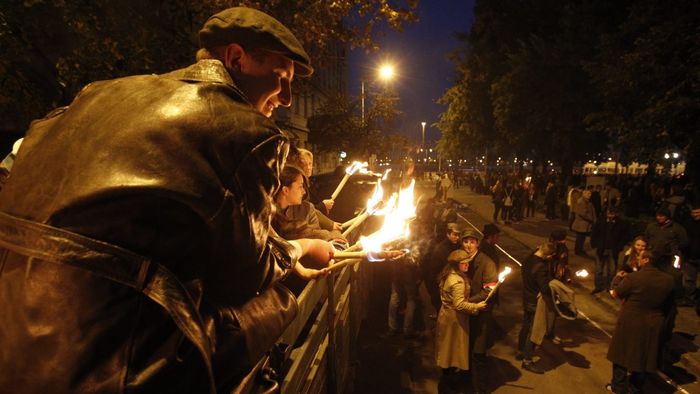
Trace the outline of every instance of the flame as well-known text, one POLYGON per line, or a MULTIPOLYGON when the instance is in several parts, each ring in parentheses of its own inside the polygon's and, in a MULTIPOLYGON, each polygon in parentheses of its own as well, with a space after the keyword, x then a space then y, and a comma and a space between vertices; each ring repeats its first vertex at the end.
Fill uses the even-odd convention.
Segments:
POLYGON ((673 267, 677 269, 680 269, 681 267, 680 256, 678 255, 674 255, 673 267))
POLYGON ((498 282, 501 283, 505 280, 506 276, 510 274, 512 270, 509 266, 506 266, 502 272, 498 274, 498 282))
POLYGON ((365 251, 381 251, 383 244, 399 239, 408 237, 410 233, 409 228, 410 219, 414 218, 416 214, 416 208, 414 202, 414 192, 415 180, 412 180, 410 185, 406 188, 401 190, 398 195, 394 194, 389 200, 384 209, 385 217, 384 222, 380 230, 369 236, 360 238, 360 243, 365 251))
POLYGON ((387 179, 388 177, 388 175, 391 170, 391 168, 390 168, 386 170, 382 178, 383 181, 387 179))
POLYGON ((352 175, 356 172, 367 168, 368 164, 369 163, 365 162, 354 161, 351 165, 347 167, 345 171, 347 175, 352 175))
POLYGON ((383 192, 383 188, 381 185, 381 181, 382 180, 378 181, 372 196, 367 200, 366 208, 369 214, 374 214, 383 198, 384 193, 383 192))
POLYGON ((583 278, 585 278, 589 276, 589 274, 587 270, 583 269, 576 271, 575 275, 578 277, 583 278))

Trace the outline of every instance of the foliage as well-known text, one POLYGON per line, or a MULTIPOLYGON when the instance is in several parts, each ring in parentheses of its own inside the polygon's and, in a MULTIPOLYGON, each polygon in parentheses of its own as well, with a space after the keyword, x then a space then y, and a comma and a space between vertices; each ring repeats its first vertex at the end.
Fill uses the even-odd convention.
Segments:
POLYGON ((364 126, 361 119, 356 115, 359 102, 349 100, 346 96, 340 95, 332 96, 319 108, 318 113, 309 119, 309 141, 322 150, 334 151, 344 150, 351 156, 366 157, 370 154, 387 155, 394 149, 403 148, 408 145, 407 140, 393 137, 395 121, 401 114, 397 108, 398 100, 395 96, 384 93, 373 95, 371 100, 367 100, 368 105, 364 126))
POLYGON ((700 49, 700 3, 684 0, 673 5, 653 0, 610 2, 602 0, 576 1, 541 0, 530 2, 511 0, 479 0, 475 6, 475 20, 470 32, 461 36, 463 47, 452 56, 460 76, 455 85, 444 94, 440 101, 448 106, 437 125, 443 133, 438 148, 447 157, 481 155, 485 148, 501 155, 526 155, 540 161, 553 160, 566 165, 586 158, 586 153, 610 149, 638 159, 657 157, 660 151, 673 148, 683 149, 686 158, 699 149, 697 138, 700 121, 699 71, 700 49))
POLYGON ((413 12, 418 0, 389 1, 385 0, 338 0, 331 3, 307 0, 267 0, 263 1, 177 0, 150 2, 131 0, 5 0, 0 3, 0 46, 4 52, 0 58, 0 116, 3 120, 0 129, 17 133, 26 129, 29 120, 41 116, 56 106, 67 104, 82 86, 92 81, 134 74, 165 72, 191 63, 197 48, 197 32, 209 15, 232 5, 247 5, 267 11, 289 26, 310 51, 315 65, 323 65, 329 43, 339 42, 358 47, 373 48, 378 24, 387 23, 391 28, 400 29, 404 22, 415 20, 413 12), (352 26, 343 23, 346 18, 359 18, 363 23, 352 26))

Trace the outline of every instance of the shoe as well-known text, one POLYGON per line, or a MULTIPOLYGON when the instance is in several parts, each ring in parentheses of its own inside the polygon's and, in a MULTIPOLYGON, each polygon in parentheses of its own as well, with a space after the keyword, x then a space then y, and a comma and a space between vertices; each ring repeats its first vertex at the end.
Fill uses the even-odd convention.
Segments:
POLYGON ((595 288, 592 291, 591 289, 591 294, 593 294, 593 295, 603 291, 603 289, 595 288))
POLYGON ((562 339, 559 337, 555 335, 546 335, 545 338, 549 340, 554 344, 556 345, 560 345, 562 343, 562 339))
POLYGON ((613 391, 611 384, 606 384, 605 387, 606 391, 610 393, 615 393, 615 391, 613 391))
POLYGON ((544 370, 531 360, 524 360, 521 365, 521 368, 533 373, 538 374, 544 374, 545 372, 544 370))
POLYGON ((695 303, 689 300, 684 300, 686 299, 679 301, 677 304, 678 307, 695 307, 695 303))
POLYGON ((524 360, 524 354, 522 352, 518 351, 517 353, 516 351, 515 358, 516 360, 520 361, 524 360))

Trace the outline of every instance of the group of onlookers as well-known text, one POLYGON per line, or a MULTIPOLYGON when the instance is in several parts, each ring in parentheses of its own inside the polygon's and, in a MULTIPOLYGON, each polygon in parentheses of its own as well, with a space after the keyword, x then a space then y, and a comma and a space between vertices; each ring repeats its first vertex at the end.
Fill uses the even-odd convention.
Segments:
MULTIPOLYGON (((492 202, 494 206, 493 221, 498 224, 499 218, 506 224, 510 224, 513 222, 519 222, 525 218, 534 216, 537 205, 539 191, 535 183, 529 178, 517 179, 519 178, 507 179, 498 179, 491 188, 492 202)), ((554 205, 556 201, 556 190, 552 182, 548 182, 544 192, 547 215, 549 219, 554 219, 554 205)))

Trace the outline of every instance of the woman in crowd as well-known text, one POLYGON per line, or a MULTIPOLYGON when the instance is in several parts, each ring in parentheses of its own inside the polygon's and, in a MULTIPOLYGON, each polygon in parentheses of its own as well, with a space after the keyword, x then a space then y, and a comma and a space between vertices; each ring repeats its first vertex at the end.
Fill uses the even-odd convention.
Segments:
POLYGON ((639 270, 639 260, 642 254, 648 247, 648 242, 644 236, 637 236, 633 241, 631 247, 625 251, 622 264, 620 270, 629 273, 634 272, 639 270))
POLYGON ((448 264, 441 273, 439 278, 442 306, 438 316, 436 328, 436 357, 437 365, 442 369, 446 377, 459 377, 458 372, 469 370, 469 315, 475 315, 486 308, 486 302, 472 303, 468 302, 470 280, 467 276, 469 265, 469 256, 466 251, 460 249, 450 253, 447 260, 448 264))
POLYGON ((620 313, 608 350, 607 357, 612 363, 612 381, 606 387, 609 393, 642 393, 647 374, 657 371, 662 348, 666 317, 672 309, 674 282, 672 276, 660 270, 650 263, 653 257, 651 251, 643 251, 638 259, 639 271, 627 274, 622 271, 617 274, 623 277, 612 291, 613 296, 624 301, 620 313))

